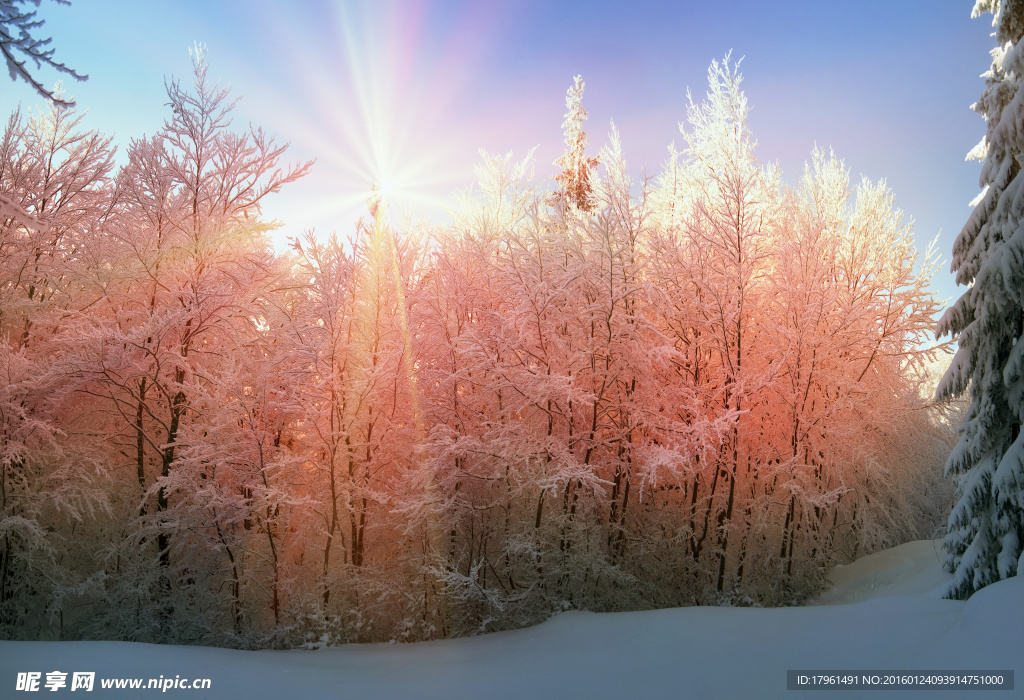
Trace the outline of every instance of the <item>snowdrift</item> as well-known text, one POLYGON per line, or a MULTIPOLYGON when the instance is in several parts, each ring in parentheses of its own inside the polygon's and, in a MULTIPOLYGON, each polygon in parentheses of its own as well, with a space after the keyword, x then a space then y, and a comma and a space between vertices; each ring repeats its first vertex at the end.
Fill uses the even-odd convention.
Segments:
POLYGON ((16 690, 18 673, 41 672, 39 691, 47 696, 132 697, 156 694, 186 698, 500 698, 842 698, 938 697, 1024 698, 1024 576, 987 587, 965 602, 940 599, 942 588, 951 577, 940 568, 940 543, 920 540, 863 558, 833 571, 833 587, 810 606, 795 608, 688 608, 617 614, 564 613, 536 627, 473 638, 404 645, 359 645, 311 650, 249 652, 221 649, 110 642, 0 642, 0 697, 32 697, 16 690), (1015 670, 1015 690, 891 692, 884 691, 786 690, 788 670, 956 671, 1015 670), (101 688, 101 679, 162 678, 210 678, 210 689, 129 690, 101 688), (72 672, 96 672, 93 692, 69 691, 72 672), (67 672, 68 686, 52 693, 44 687, 47 672, 67 672))

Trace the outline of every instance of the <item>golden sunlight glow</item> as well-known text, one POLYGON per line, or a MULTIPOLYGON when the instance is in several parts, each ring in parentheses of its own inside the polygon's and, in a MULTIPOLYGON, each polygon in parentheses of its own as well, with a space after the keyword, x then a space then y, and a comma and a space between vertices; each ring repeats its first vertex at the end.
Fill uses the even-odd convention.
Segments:
MULTIPOLYGON (((322 234, 333 228, 343 232, 365 211, 365 203, 373 184, 387 199, 395 215, 409 211, 435 218, 442 216, 453 190, 471 181, 475 146, 461 159, 452 155, 469 149, 455 109, 480 62, 478 54, 488 49, 484 41, 427 41, 438 29, 430 26, 425 2, 361 5, 335 2, 325 6, 320 31, 310 36, 282 10, 270 20, 293 50, 281 58, 290 81, 284 85, 253 74, 249 79, 259 85, 258 95, 270 95, 270 101, 260 106, 259 121, 278 133, 290 134, 293 155, 316 158, 309 189, 308 199, 289 211, 289 224, 294 224, 294 211, 301 209, 305 227, 312 221, 322 234)), ((448 32, 486 37, 493 18, 484 11, 469 14, 448 32)))

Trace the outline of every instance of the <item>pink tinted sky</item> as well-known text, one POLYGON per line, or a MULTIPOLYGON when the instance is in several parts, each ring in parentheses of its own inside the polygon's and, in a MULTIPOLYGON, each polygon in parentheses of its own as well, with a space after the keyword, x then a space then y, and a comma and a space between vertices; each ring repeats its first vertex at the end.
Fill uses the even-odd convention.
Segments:
MULTIPOLYGON (((946 259, 977 191, 978 163, 964 163, 964 154, 982 138, 985 123, 968 108, 980 93, 992 43, 990 15, 972 21, 970 0, 917 2, 833 1, 637 2, 481 1, 274 2, 255 0, 183 0, 172 4, 121 0, 77 1, 69 8, 45 2, 39 10, 61 59, 91 78, 65 87, 89 113, 88 125, 116 134, 118 143, 158 130, 165 116, 164 76, 191 77, 187 48, 197 41, 207 44, 210 73, 244 97, 235 114, 239 126, 251 121, 291 143, 290 159, 317 158, 313 173, 268 204, 267 214, 286 222, 279 239, 309 230, 349 232, 373 180, 390 179, 395 203, 443 221, 442 202, 470 183, 480 148, 521 157, 536 145, 537 179, 548 180, 561 149, 565 91, 576 74, 584 75, 592 152, 606 142, 610 118, 620 127, 625 155, 635 175, 657 175, 672 141, 683 144, 677 123, 685 119, 687 86, 698 99, 705 91, 707 65, 732 49, 734 58, 745 56, 742 69, 761 161, 779 161, 787 180, 795 182, 813 146, 832 147, 858 177, 886 178, 901 208, 916 220, 916 236, 921 248, 941 231, 939 248, 946 259)), ((0 82, 0 111, 38 102, 26 86, 0 82)), ((934 285, 941 298, 958 294, 946 265, 934 285)))

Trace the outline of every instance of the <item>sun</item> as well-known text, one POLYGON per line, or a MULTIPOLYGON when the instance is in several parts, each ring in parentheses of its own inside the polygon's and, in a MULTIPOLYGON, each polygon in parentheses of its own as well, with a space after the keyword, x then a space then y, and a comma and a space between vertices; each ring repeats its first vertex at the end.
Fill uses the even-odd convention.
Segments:
POLYGON ((255 73, 244 75, 250 97, 240 103, 249 119, 262 124, 290 145, 289 157, 298 160, 316 159, 310 174, 275 198, 268 213, 283 222, 281 237, 309 231, 347 235, 358 218, 367 216, 366 202, 375 185, 397 220, 407 213, 415 219, 445 224, 454 194, 471 185, 486 131, 465 108, 469 93, 481 81, 491 43, 486 39, 498 30, 494 14, 484 9, 469 11, 455 24, 441 31, 423 0, 404 3, 325 3, 312 30, 284 10, 273 9, 258 21, 268 24, 290 50, 279 57, 279 71, 288 77, 283 81, 255 73))
POLYGON ((318 166, 339 185, 334 201, 339 209, 360 209, 374 186, 393 212, 406 211, 429 216, 443 213, 452 191, 471 180, 473 171, 463 172, 452 165, 453 137, 450 112, 455 96, 451 85, 464 79, 452 65, 475 65, 471 57, 456 61, 445 53, 452 49, 429 46, 424 9, 418 2, 403 9, 386 4, 333 3, 324 18, 324 35, 329 37, 335 60, 322 65, 309 58, 299 75, 308 76, 311 66, 319 86, 314 128, 307 133, 316 142, 318 166))

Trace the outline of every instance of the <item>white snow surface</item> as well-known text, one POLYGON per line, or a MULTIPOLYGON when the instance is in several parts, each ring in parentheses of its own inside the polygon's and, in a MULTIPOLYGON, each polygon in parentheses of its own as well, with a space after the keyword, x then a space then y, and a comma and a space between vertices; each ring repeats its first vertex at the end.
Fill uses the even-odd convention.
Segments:
POLYGON ((983 698, 990 700, 1024 697, 1024 575, 988 586, 966 601, 941 600, 942 587, 951 579, 940 567, 940 543, 920 540, 865 557, 832 573, 832 587, 810 606, 778 609, 697 607, 615 614, 565 612, 536 627, 469 638, 402 645, 375 644, 286 651, 252 651, 116 642, 0 642, 0 698, 32 697, 35 693, 15 692, 18 672, 41 671, 40 695, 90 698, 155 696, 230 699, 275 698, 477 698, 808 698, 983 698), (786 690, 789 669, 813 671, 959 671, 1014 670, 1014 690, 965 691, 786 690), (100 678, 155 678, 211 678, 210 690, 102 690, 100 678), (42 686, 49 671, 72 671, 96 671, 94 691, 48 691, 42 686))

